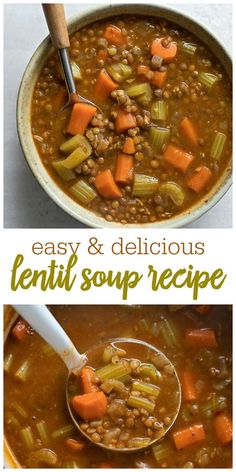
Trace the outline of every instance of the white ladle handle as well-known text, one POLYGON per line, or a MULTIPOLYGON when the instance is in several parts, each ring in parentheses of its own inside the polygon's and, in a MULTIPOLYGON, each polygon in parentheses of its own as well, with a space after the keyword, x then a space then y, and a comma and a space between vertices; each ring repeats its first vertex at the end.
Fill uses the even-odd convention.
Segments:
POLYGON ((45 305, 12 305, 15 309, 30 325, 58 354, 64 362, 69 370, 82 367, 86 362, 86 356, 79 353, 65 332, 50 312, 45 305))

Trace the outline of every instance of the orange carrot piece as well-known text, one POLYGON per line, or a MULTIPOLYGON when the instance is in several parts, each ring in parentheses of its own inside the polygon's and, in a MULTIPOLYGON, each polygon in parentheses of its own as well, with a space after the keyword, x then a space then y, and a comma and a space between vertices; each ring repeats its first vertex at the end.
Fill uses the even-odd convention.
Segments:
POLYGON ((162 88, 164 86, 167 76, 167 71, 159 72, 160 71, 155 71, 153 76, 151 80, 150 79, 151 84, 156 86, 157 87, 162 88))
POLYGON ((151 70, 150 67, 149 67, 145 65, 138 65, 137 70, 137 75, 146 75, 151 70))
POLYGON ((201 191, 206 187, 212 176, 212 172, 208 167, 204 166, 195 169, 193 175, 189 178, 187 182, 187 186, 195 192, 197 193, 201 191))
POLYGON ((206 437, 206 435, 203 424, 193 424, 195 425, 188 426, 173 433, 173 439, 177 450, 181 450, 191 445, 204 441, 206 437))
POLYGON ((191 154, 186 152, 180 148, 177 147, 171 144, 169 144, 166 149, 163 155, 163 158, 170 164, 174 167, 185 173, 194 159, 195 157, 191 154))
POLYGON ((86 103, 76 103, 73 107, 69 123, 67 130, 67 133, 74 135, 77 134, 84 134, 85 131, 88 125, 92 119, 96 112, 96 107, 86 103))
POLYGON ((95 178, 95 186, 100 195, 101 195, 106 198, 113 199, 120 198, 121 196, 121 192, 119 188, 116 184, 113 176, 110 170, 111 169, 106 169, 97 174, 95 178))
POLYGON ((108 51, 105 49, 101 49, 98 51, 98 55, 97 55, 99 59, 106 60, 108 56, 108 51))
POLYGON ((134 115, 132 113, 123 111, 124 110, 118 110, 117 115, 117 117, 115 123, 116 131, 118 134, 126 131, 137 126, 136 119, 134 115))
POLYGON ((196 380, 195 376, 192 371, 186 370, 185 370, 182 375, 182 388, 183 396, 185 401, 196 401, 198 398, 198 394, 196 388, 196 380))
POLYGON ((125 36, 119 28, 113 25, 108 25, 110 26, 107 26, 103 35, 104 38, 107 39, 108 42, 113 44, 116 45, 122 45, 126 43, 126 39, 125 36))
POLYGON ((95 373, 92 368, 88 367, 84 367, 81 372, 81 378, 82 388, 84 393, 89 393, 98 391, 98 387, 96 383, 96 377, 95 373))
POLYGON ((11 332, 11 333, 18 341, 22 341, 26 338, 28 330, 28 326, 25 321, 21 320, 19 320, 13 328, 11 332))
POLYGON ((134 154, 135 152, 135 146, 133 138, 129 137, 127 137, 123 146, 122 151, 126 154, 134 154))
POLYGON ((112 91, 118 88, 118 84, 114 82, 105 70, 101 70, 98 75, 95 86, 94 91, 94 98, 98 101, 102 103, 102 102, 106 101, 112 91))
POLYGON ((176 43, 172 41, 166 46, 163 45, 163 40, 166 38, 157 38, 152 42, 151 47, 151 54, 160 56, 165 64, 172 62, 175 58, 177 53, 177 45, 176 43))
POLYGON ((77 452, 81 451, 85 448, 85 444, 86 445, 84 441, 71 438, 67 438, 65 441, 65 443, 72 451, 77 452))
POLYGON ((192 122, 188 117, 184 117, 181 121, 179 126, 181 134, 186 138, 191 145, 196 146, 197 146, 198 142, 198 134, 195 126, 192 122))
POLYGON ((133 157, 129 155, 121 153, 120 153, 117 158, 115 176, 115 181, 119 183, 126 184, 130 183, 133 179, 134 165, 133 157))
POLYGON ((75 411, 79 416, 85 420, 89 420, 102 419, 106 415, 107 405, 107 399, 105 395, 101 390, 97 392, 93 392, 81 395, 77 395, 72 398, 72 406, 75 411))
POLYGON ((194 305, 193 308, 197 313, 205 315, 209 313, 211 311, 212 307, 211 305, 194 305))
POLYGON ((218 346, 214 330, 209 328, 203 328, 199 329, 195 329, 187 331, 186 334, 185 339, 187 344, 192 347, 202 347, 200 346, 208 347, 217 348, 218 346))
POLYGON ((218 439, 221 444, 224 445, 231 442, 232 440, 232 419, 230 415, 226 413, 223 412, 216 416, 214 420, 214 428, 218 439))

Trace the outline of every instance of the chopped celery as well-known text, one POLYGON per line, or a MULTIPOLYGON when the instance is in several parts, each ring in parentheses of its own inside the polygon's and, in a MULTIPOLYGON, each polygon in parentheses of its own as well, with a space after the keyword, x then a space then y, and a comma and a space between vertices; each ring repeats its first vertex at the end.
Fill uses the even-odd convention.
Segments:
POLYGON ((23 381, 24 383, 27 379, 29 368, 30 367, 29 360, 27 360, 22 363, 22 364, 18 369, 15 374, 15 376, 17 379, 23 381))
POLYGON ((75 81, 79 81, 82 80, 82 76, 80 67, 75 62, 71 62, 71 67, 73 76, 75 80, 75 81))
POLYGON ((169 458, 170 452, 170 444, 165 442, 161 442, 160 444, 156 444, 152 446, 152 451, 155 459, 157 463, 157 465, 159 465, 163 462, 164 462, 169 458))
POLYGON ((215 392, 211 394, 211 396, 207 402, 203 404, 201 408, 201 412, 207 416, 211 416, 216 412, 221 411, 227 408, 227 404, 226 397, 217 395, 215 392))
POLYGON ((170 312, 174 312, 180 310, 186 306, 184 305, 168 305, 168 309, 170 312))
POLYGON ((96 374, 100 380, 102 382, 107 379, 120 379, 131 372, 131 369, 128 363, 128 362, 119 361, 121 362, 114 364, 109 364, 97 370, 96 369, 96 374))
POLYGON ((52 438, 56 439, 57 438, 63 438, 69 435, 73 432, 74 432, 75 428, 74 428, 73 424, 68 424, 56 430, 52 433, 52 438))
POLYGON ((163 100, 159 100, 154 102, 153 103, 151 106, 151 118, 155 120, 164 121, 167 119, 167 115, 168 109, 166 102, 163 100))
POLYGON ((181 186, 177 184, 174 182, 168 182, 160 185, 159 189, 160 193, 170 198, 173 203, 177 206, 182 206, 184 202, 185 198, 185 193, 181 186))
POLYGON ((155 177, 149 176, 142 174, 135 174, 134 179, 132 195, 138 197, 145 197, 147 198, 155 194, 157 190, 158 186, 158 181, 155 177))
POLYGON ((28 413, 26 411, 18 402, 15 401, 11 403, 11 407, 21 416, 24 418, 27 418, 28 417, 28 413))
POLYGON ((4 362, 4 371, 8 373, 10 372, 12 365, 13 359, 13 355, 14 354, 10 353, 5 357, 4 362))
POLYGON ((45 421, 42 420, 36 423, 36 427, 37 429, 41 440, 44 445, 47 444, 48 440, 48 435, 46 427, 46 425, 45 421))
POLYGON ((147 321, 145 319, 141 319, 137 322, 138 328, 139 328, 141 332, 146 333, 144 332, 148 333, 149 331, 149 327, 147 321))
POLYGON ((28 426, 22 429, 21 428, 20 434, 23 441, 28 450, 32 450, 34 446, 34 440, 31 428, 32 427, 28 426))
POLYGON ((5 414, 5 423, 8 425, 10 425, 18 429, 19 429, 20 424, 18 419, 10 412, 5 414))
POLYGON ((139 380, 135 380, 132 384, 132 389, 135 390, 146 393, 147 395, 151 395, 156 397, 158 396, 160 392, 160 388, 155 385, 144 382, 139 380))
POLYGON ((113 63, 107 67, 107 71, 116 82, 121 83, 128 79, 132 74, 132 68, 128 65, 126 65, 122 63, 113 63))
POLYGON ((77 182, 77 183, 70 187, 70 191, 76 199, 77 199, 81 202, 86 205, 90 203, 97 195, 96 191, 83 180, 81 178, 81 180, 77 182))
POLYGON ((161 151, 164 144, 168 143, 168 142, 170 138, 170 129, 157 127, 152 126, 149 131, 150 141, 153 146, 155 150, 155 151, 159 152, 161 151))
POLYGON ((180 41, 178 44, 178 46, 182 52, 183 52, 191 56, 193 56, 195 53, 197 49, 197 46, 195 44, 183 41, 180 41))
POLYGON ((77 134, 75 135, 61 144, 60 149, 63 153, 68 154, 69 154, 79 147, 81 144, 83 145, 85 137, 84 136, 80 134, 77 134))
POLYGON ((54 160, 56 161, 52 161, 52 165, 57 174, 63 179, 63 180, 68 181, 72 180, 76 178, 76 173, 71 169, 66 168, 64 165, 64 160, 54 160))
POLYGON ((149 438, 133 437, 128 442, 129 448, 143 448, 147 447, 150 443, 151 439, 149 438))
POLYGON ((145 82, 146 83, 134 84, 130 86, 126 89, 126 90, 130 98, 136 98, 138 102, 142 103, 142 104, 147 102, 147 103, 151 101, 153 93, 150 84, 145 82))
POLYGON ((143 408, 147 410, 148 412, 153 413, 155 408, 155 403, 145 398, 132 395, 132 392, 131 394, 127 400, 126 402, 128 406, 130 406, 134 408, 143 408))
POLYGON ((214 159, 219 160, 222 154, 226 140, 226 136, 224 133, 218 132, 217 132, 214 138, 210 151, 210 157, 214 159))
POLYGON ((153 364, 141 364, 141 365, 138 369, 138 373, 143 377, 150 377, 153 381, 157 381, 157 380, 162 378, 162 376, 161 374, 156 368, 153 364))
POLYGON ((202 72, 201 71, 198 75, 198 79, 201 84, 206 86, 207 88, 211 89, 214 84, 218 81, 218 77, 213 74, 202 72))
POLYGON ((179 346, 179 342, 177 338, 177 335, 175 327, 172 322, 171 322, 165 318, 160 322, 160 328, 162 336, 163 336, 164 340, 168 347, 172 347, 173 348, 179 346))
POLYGON ((92 149, 88 141, 84 136, 80 135, 79 144, 78 142, 77 146, 67 158, 62 161, 64 166, 68 169, 72 169, 79 165, 80 164, 91 155, 92 151, 92 149))

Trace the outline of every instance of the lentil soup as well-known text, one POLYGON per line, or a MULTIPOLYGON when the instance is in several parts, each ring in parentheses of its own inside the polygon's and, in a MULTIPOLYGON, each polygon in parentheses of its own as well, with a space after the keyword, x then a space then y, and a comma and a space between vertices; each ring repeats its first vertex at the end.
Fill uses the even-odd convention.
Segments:
MULTIPOLYGON (((81 396, 92 394, 83 392, 96 388, 100 397, 107 396, 107 408, 102 418, 83 420, 83 427, 95 442, 103 441, 117 448, 121 442, 132 440, 137 423, 147 438, 151 438, 167 426, 171 418, 172 387, 166 390, 166 398, 161 397, 162 382, 159 376, 169 366, 154 358, 141 369, 142 379, 139 378, 141 365, 133 361, 141 356, 140 352, 121 352, 122 346, 115 346, 120 349, 119 353, 107 342, 111 337, 140 339, 156 347, 173 363, 181 383, 182 395, 180 410, 175 424, 159 442, 141 452, 121 452, 107 451, 90 442, 75 429, 66 406, 65 391, 67 372, 63 362, 38 334, 19 318, 15 322, 5 342, 4 369, 5 373, 4 390, 4 414, 6 438, 21 467, 40 468, 167 468, 231 468, 232 452, 232 425, 231 420, 232 398, 232 348, 231 341, 232 331, 231 308, 226 306, 57 306, 50 306, 50 309, 80 352, 85 352, 99 342, 106 343, 106 350, 101 350, 102 357, 90 361, 93 368, 86 366, 87 372, 81 375, 81 396), (117 365, 117 359, 134 358, 123 377, 115 378, 119 369, 127 368, 127 364, 117 365), (130 372, 133 377, 132 396, 128 390, 130 372), (153 403, 157 404, 153 414, 153 403)), ((90 401, 88 412, 92 409, 90 401)))
POLYGON ((85 27, 71 35, 70 57, 78 92, 98 105, 99 109, 76 102, 72 107, 59 112, 67 100, 67 92, 62 77, 57 54, 53 53, 48 59, 38 77, 33 94, 31 120, 33 137, 41 159, 51 176, 64 192, 77 202, 110 222, 140 224, 165 220, 189 209, 209 193, 229 165, 231 157, 231 83, 226 73, 210 50, 191 34, 178 26, 155 18, 128 15, 100 21, 85 27))

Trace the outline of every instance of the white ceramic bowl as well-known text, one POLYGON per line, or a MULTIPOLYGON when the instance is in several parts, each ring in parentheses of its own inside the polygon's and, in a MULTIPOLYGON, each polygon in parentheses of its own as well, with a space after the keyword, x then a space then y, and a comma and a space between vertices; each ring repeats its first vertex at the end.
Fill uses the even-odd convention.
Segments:
MULTIPOLYGON (((231 164, 227 167, 213 188, 199 201, 189 209, 167 220, 139 225, 130 224, 124 225, 113 222, 109 222, 78 204, 59 188, 47 171, 41 161, 32 137, 30 120, 32 95, 39 72, 52 49, 49 37, 47 37, 39 46, 33 55, 26 69, 20 86, 17 107, 17 122, 19 137, 25 157, 33 173, 40 184, 56 204, 73 217, 90 227, 107 228, 134 228, 138 226, 145 228, 171 228, 183 227, 201 216, 218 202, 229 188, 231 184, 231 164)), ((198 37, 212 51, 224 68, 230 79, 232 66, 231 59, 227 52, 210 31, 192 19, 173 9, 155 5, 130 4, 126 5, 117 4, 90 8, 84 13, 73 18, 69 22, 69 31, 72 33, 93 22, 109 17, 121 14, 137 14, 166 19, 186 29, 198 37)))

